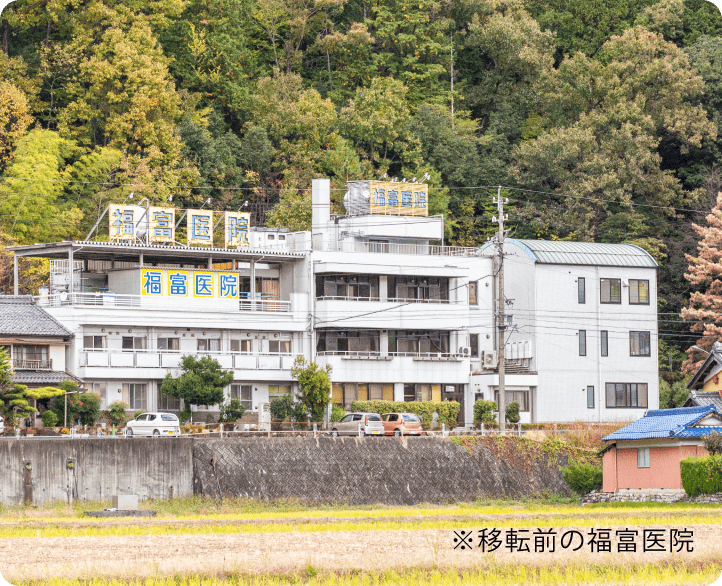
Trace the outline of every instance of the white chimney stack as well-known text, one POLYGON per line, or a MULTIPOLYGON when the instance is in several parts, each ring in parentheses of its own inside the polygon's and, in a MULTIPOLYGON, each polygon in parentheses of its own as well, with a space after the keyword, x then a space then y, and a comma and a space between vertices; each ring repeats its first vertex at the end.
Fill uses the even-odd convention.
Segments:
POLYGON ((319 178, 312 181, 312 235, 323 234, 328 230, 328 225, 330 221, 331 206, 330 197, 330 179, 319 178))

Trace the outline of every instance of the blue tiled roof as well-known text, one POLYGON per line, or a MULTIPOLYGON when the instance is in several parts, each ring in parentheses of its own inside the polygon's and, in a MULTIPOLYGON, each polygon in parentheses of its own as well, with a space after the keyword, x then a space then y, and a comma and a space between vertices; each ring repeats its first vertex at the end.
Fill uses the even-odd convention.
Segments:
POLYGON ((713 404, 693 407, 652 410, 647 412, 643 417, 603 438, 603 441, 677 437, 697 437, 709 434, 712 431, 718 431, 722 428, 708 426, 689 429, 687 428, 712 413, 721 414, 713 404))

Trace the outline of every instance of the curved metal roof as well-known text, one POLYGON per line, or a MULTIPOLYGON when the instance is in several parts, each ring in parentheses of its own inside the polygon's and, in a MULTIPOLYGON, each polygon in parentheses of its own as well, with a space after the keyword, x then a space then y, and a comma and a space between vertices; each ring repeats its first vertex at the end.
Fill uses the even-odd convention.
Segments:
MULTIPOLYGON (((633 244, 616 244, 558 241, 534 240, 527 240, 507 238, 504 244, 513 244, 524 250, 535 263, 550 264, 607 266, 656 268, 658 264, 650 254, 640 247, 633 244)), ((488 247, 491 243, 487 243, 483 248, 488 247)))

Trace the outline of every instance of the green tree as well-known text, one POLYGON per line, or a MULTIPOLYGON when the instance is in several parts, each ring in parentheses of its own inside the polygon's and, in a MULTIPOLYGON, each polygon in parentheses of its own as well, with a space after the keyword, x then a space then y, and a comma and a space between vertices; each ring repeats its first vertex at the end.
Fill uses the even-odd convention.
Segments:
POLYGON ((246 410, 239 400, 234 398, 230 400, 228 404, 224 404, 221 408, 219 419, 219 423, 234 422, 242 418, 246 410))
POLYGON ((126 410, 129 409, 129 405, 121 401, 115 401, 109 405, 107 409, 103 413, 103 417, 105 417, 112 426, 121 427, 128 421, 126 414, 126 410))
POLYGON ((183 400, 185 409, 193 405, 214 405, 224 403, 224 387, 228 386, 233 380, 233 371, 223 371, 218 362, 207 356, 199 358, 192 356, 183 356, 182 361, 182 373, 178 378, 174 378, 168 373, 161 386, 161 395, 177 397, 183 400))
POLYGON ((75 235, 82 213, 71 205, 63 203, 61 199, 63 188, 62 173, 66 160, 75 148, 73 143, 60 137, 57 132, 35 129, 19 141, 13 157, 0 183, 3 196, 0 200, 0 230, 21 244, 58 240, 75 235))
POLYGON ((300 355, 296 357, 291 373, 299 383, 301 394, 301 400, 310 413, 311 420, 315 422, 324 421, 326 410, 331 401, 331 389, 330 374, 332 370, 331 364, 321 368, 314 362, 307 363, 304 357, 300 355))
POLYGON ((29 104, 25 93, 12 83, 0 81, 0 171, 3 170, 17 143, 25 134, 32 121, 32 117, 29 112, 29 104))

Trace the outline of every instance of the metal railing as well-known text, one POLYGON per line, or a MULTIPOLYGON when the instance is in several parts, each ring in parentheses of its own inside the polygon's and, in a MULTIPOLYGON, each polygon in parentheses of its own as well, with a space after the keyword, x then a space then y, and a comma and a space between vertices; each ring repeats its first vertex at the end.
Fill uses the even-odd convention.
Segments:
MULTIPOLYGON (((107 293, 62 293, 35 297, 36 303, 43 307, 82 306, 92 306, 118 308, 132 308, 154 310, 177 310, 209 312, 228 312, 233 310, 224 305, 212 304, 189 304, 184 300, 135 295, 107 293)), ((274 313, 291 313, 291 302, 278 300, 262 300, 240 299, 236 310, 241 312, 254 311, 274 313)))
POLYGON ((468 257, 475 256, 480 248, 474 247, 467 247, 432 245, 368 241, 348 240, 349 241, 333 242, 327 243, 324 249, 329 252, 363 252, 383 254, 401 254, 447 256, 457 256, 468 257))
POLYGON ((182 356, 189 354, 197 356, 209 356, 218 361, 222 368, 235 369, 262 370, 291 370, 295 357, 292 353, 276 354, 251 354, 236 352, 206 351, 194 351, 190 352, 149 350, 136 350, 106 349, 81 349, 80 354, 80 367, 141 368, 176 368, 180 367, 182 356))
POLYGON ((12 361, 14 369, 27 370, 53 370, 52 359, 44 360, 35 360, 13 359, 12 361))

